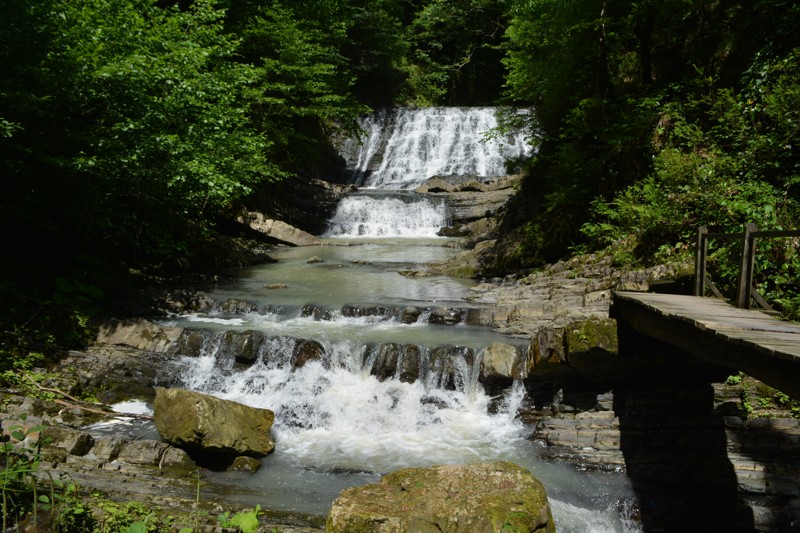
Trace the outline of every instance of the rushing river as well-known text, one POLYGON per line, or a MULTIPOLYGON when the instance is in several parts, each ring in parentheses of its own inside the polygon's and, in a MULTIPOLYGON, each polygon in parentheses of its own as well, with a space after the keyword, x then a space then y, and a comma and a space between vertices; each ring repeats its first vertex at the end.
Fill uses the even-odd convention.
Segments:
POLYGON ((538 460, 538 446, 527 438, 531 432, 515 416, 526 395, 520 382, 495 399, 487 396, 477 378, 482 350, 494 342, 525 346, 529 341, 504 337, 489 328, 463 324, 431 324, 424 319, 430 309, 464 307, 472 282, 439 276, 419 277, 403 274, 451 256, 457 251, 435 233, 448 222, 445 204, 415 194, 386 191, 387 187, 405 190, 438 164, 445 172, 490 173, 513 146, 525 146, 521 139, 504 142, 501 155, 463 146, 487 128, 488 110, 432 110, 402 113, 365 124, 365 128, 381 139, 367 139, 361 149, 374 152, 352 156, 365 162, 356 172, 359 181, 379 190, 355 195, 343 201, 321 246, 277 249, 271 254, 278 262, 244 270, 209 294, 216 300, 238 299, 258 304, 259 312, 237 313, 216 312, 172 317, 170 323, 211 331, 203 356, 185 358, 180 378, 184 387, 275 411, 273 431, 276 449, 256 474, 219 473, 209 476, 211 485, 245 504, 323 516, 344 487, 374 482, 384 473, 409 466, 508 460, 530 469, 546 485, 559 532, 634 531, 627 508, 633 494, 623 474, 578 472, 573 468, 538 460), (411 383, 398 379, 399 372, 382 381, 370 372, 376 345, 386 343, 417 347, 422 354, 420 377, 411 383), (216 352, 214 332, 256 330, 269 335, 269 355, 246 367, 216 352), (325 348, 325 359, 292 369, 290 344, 298 339, 313 339, 325 348), (444 388, 441 368, 434 367, 430 353, 441 346, 455 347, 453 359, 457 378, 444 388), (417 308, 423 317, 408 324, 395 313, 346 313, 346 309, 417 308), (403 171, 399 162, 368 163, 378 149, 385 154, 416 154, 403 171), (423 139, 437 121, 451 129, 432 141, 423 139), (486 162, 440 163, 453 157, 468 160, 470 152, 486 162), (391 134, 381 133, 380 120, 394 124, 391 134), (455 156, 443 144, 460 147, 455 156), (426 154, 440 162, 425 161, 426 154))

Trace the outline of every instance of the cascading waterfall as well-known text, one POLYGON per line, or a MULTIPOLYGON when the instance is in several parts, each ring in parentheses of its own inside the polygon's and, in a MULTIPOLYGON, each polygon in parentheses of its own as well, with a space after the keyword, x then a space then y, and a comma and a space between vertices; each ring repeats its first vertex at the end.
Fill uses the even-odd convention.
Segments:
POLYGON ((365 237, 369 238, 400 237, 435 237, 439 229, 447 224, 447 208, 443 202, 417 196, 361 195, 354 195, 345 198, 340 202, 334 215, 329 222, 327 237, 365 237))
POLYGON ((448 379, 442 375, 448 371, 432 362, 427 353, 423 358, 420 378, 410 384, 391 377, 383 381, 371 373, 375 358, 364 353, 364 347, 345 342, 325 343, 326 360, 310 362, 299 368, 294 368, 290 361, 294 341, 289 338, 274 338, 268 349, 271 355, 242 371, 235 371, 232 356, 225 359, 212 355, 185 360, 184 383, 189 388, 250 405, 272 409, 276 412, 275 437, 282 451, 304 467, 375 472, 384 472, 404 466, 476 461, 498 456, 509 457, 522 440, 521 427, 508 410, 490 415, 487 408, 489 400, 477 383, 474 364, 456 356, 449 388, 439 387, 448 379))
MULTIPOLYGON (((220 301, 230 298, 258 303, 253 307, 224 306, 207 312, 171 318, 172 325, 205 329, 186 345, 180 379, 187 388, 274 411, 276 452, 264 460, 262 470, 246 480, 234 477, 231 491, 242 496, 250 486, 253 496, 248 505, 267 501, 271 507, 323 516, 338 493, 345 487, 376 481, 382 473, 408 466, 510 460, 532 470, 547 486, 559 530, 579 532, 631 531, 617 505, 630 496, 623 478, 599 478, 537 461, 537 445, 528 440, 529 431, 516 416, 527 395, 519 380, 498 397, 488 397, 479 381, 483 349, 497 341, 523 348, 524 342, 475 325, 431 323, 432 309, 453 309, 463 305, 469 282, 440 276, 422 278, 398 275, 424 263, 450 258, 456 251, 444 247, 435 233, 448 222, 445 204, 409 190, 434 175, 456 175, 479 180, 505 174, 504 159, 530 155, 531 148, 525 136, 505 136, 484 143, 484 134, 496 126, 493 108, 432 108, 382 113, 365 121, 366 142, 345 144, 341 151, 354 170, 354 181, 371 189, 345 197, 328 227, 328 246, 275 249, 271 254, 279 262, 243 271, 239 280, 220 285, 211 296, 220 301), (303 338, 319 344, 323 357, 297 365, 293 358, 303 338), (239 336, 248 335, 259 347, 248 362, 236 349, 246 345, 239 336), (417 312, 415 321, 400 320, 402 313, 389 313, 386 306, 417 312), (398 349, 395 361, 382 350, 387 344, 398 349), (415 353, 415 371, 409 372, 407 354, 415 353), (344 312, 348 306, 366 310, 363 315, 344 312)), ((214 482, 224 486, 225 473, 214 482)))
POLYGON ((383 189, 412 189, 434 176, 458 176, 482 179, 505 175, 507 161, 530 156, 533 150, 529 137, 522 131, 492 135, 498 129, 497 108, 480 108, 431 107, 427 108, 399 108, 390 112, 384 111, 363 119, 361 125, 366 137, 362 142, 351 140, 343 144, 340 151, 353 171, 352 182, 359 186, 383 189))

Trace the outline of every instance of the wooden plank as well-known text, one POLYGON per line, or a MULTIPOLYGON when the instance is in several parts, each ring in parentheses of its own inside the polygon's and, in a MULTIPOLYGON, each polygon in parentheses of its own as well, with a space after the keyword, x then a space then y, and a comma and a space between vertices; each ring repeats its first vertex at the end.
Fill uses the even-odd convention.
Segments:
MULTIPOLYGON (((664 325, 651 321, 647 321, 649 330, 659 338, 668 340, 671 334, 669 324, 686 324, 694 328, 698 333, 716 338, 721 342, 750 351, 754 355, 758 353, 800 365, 800 324, 783 322, 758 310, 737 308, 719 299, 693 296, 646 293, 618 292, 613 294, 612 306, 630 307, 629 311, 619 311, 623 313, 635 313, 648 312, 662 319, 664 325)), ((676 344, 686 344, 682 339, 673 339, 676 344)))

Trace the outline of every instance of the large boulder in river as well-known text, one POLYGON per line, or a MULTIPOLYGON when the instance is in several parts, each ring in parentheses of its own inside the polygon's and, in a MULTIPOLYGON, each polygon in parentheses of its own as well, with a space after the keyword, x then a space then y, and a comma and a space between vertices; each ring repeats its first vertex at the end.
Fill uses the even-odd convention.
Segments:
POLYGON ((183 389, 171 389, 157 388, 154 404, 154 418, 157 429, 164 440, 175 446, 191 451, 226 456, 240 456, 262 457, 274 451, 274 444, 269 433, 274 420, 274 414, 271 410, 255 408, 238 403, 183 389))
POLYGON ((467 465, 449 465, 426 468, 409 468, 386 475, 376 484, 345 489, 334 502, 326 524, 326 532, 373 532, 458 533, 515 531, 534 532, 556 532, 544 486, 528 471, 508 461, 467 465))

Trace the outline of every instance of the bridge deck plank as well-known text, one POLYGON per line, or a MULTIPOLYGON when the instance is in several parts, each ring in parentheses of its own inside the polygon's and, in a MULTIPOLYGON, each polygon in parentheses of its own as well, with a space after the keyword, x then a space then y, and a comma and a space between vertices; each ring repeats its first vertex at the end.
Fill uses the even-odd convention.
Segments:
MULTIPOLYGON (((800 324, 784 322, 762 312, 737 308, 720 299, 651 293, 613 292, 610 315, 618 320, 626 333, 625 355, 644 356, 654 350, 658 353, 658 347, 650 347, 639 338, 629 335, 630 329, 637 331, 644 338, 651 338, 672 345, 686 353, 692 354, 701 361, 744 372, 800 400, 800 324)), ((622 355, 623 345, 621 340, 620 349, 622 355)))
POLYGON ((800 324, 782 322, 759 311, 736 308, 721 300, 689 296, 646 293, 617 292, 614 297, 635 301, 651 311, 667 318, 690 323, 699 329, 714 334, 731 342, 750 345, 755 349, 768 352, 783 359, 800 360, 800 324))

